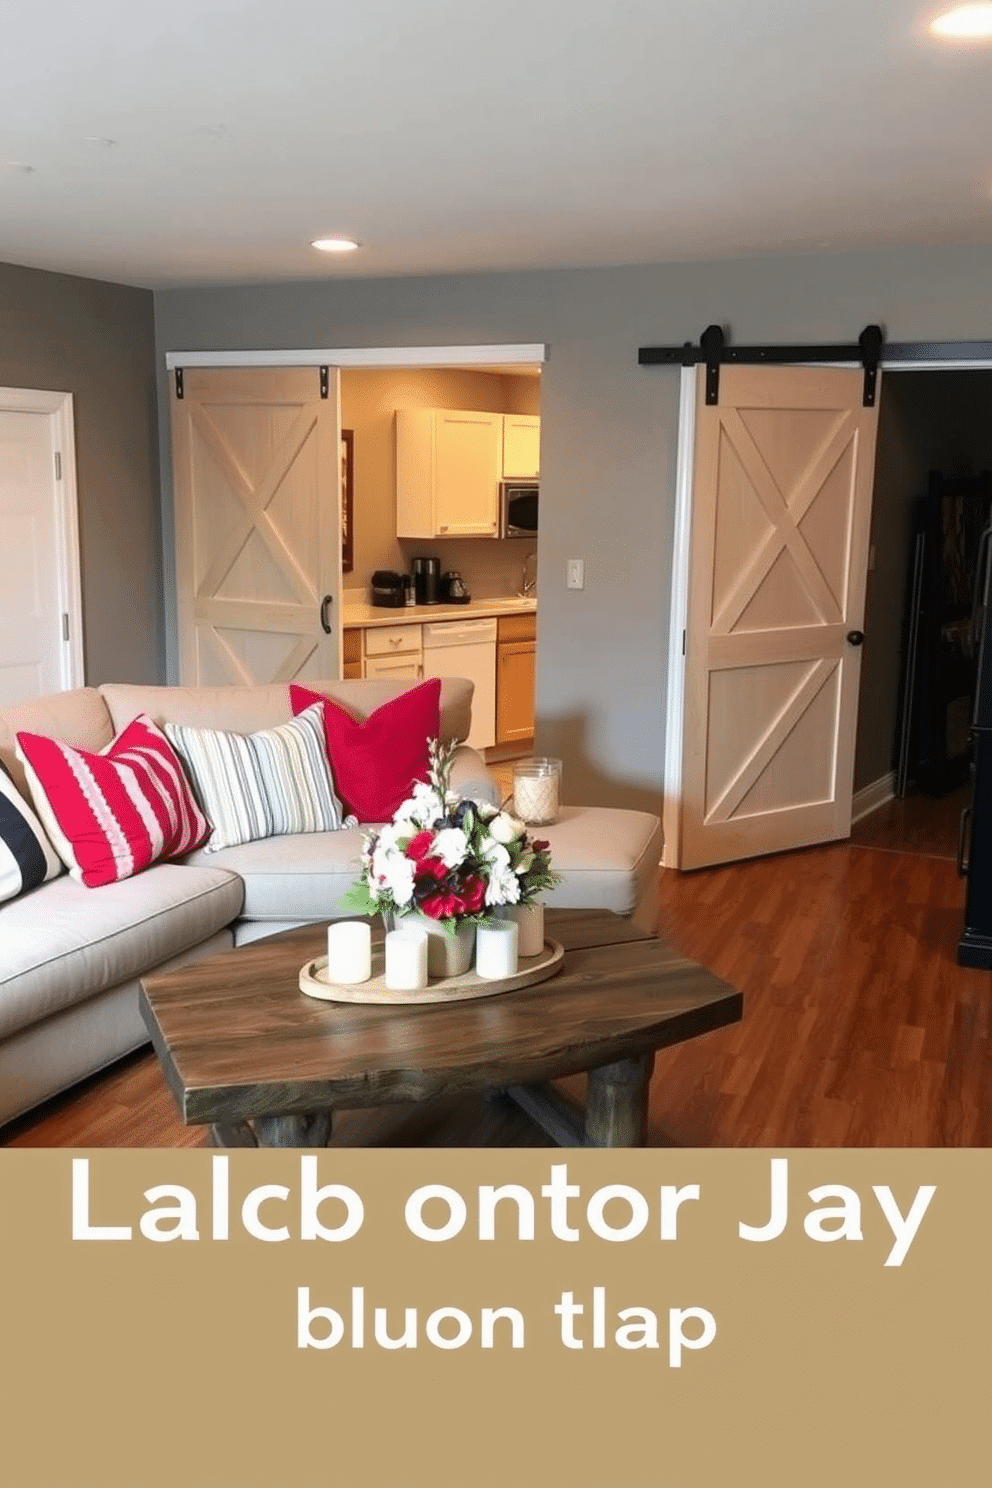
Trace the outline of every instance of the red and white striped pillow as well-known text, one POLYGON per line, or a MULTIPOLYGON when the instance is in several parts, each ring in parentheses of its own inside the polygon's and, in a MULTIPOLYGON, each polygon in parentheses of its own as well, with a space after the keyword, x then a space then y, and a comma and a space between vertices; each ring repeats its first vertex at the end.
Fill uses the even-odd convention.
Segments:
POLYGON ((91 888, 134 876, 158 860, 188 853, 205 842, 212 828, 195 801, 175 750, 149 717, 140 714, 101 753, 91 753, 39 735, 21 732, 17 736, 17 755, 24 766, 34 805, 58 854, 74 878, 91 888))

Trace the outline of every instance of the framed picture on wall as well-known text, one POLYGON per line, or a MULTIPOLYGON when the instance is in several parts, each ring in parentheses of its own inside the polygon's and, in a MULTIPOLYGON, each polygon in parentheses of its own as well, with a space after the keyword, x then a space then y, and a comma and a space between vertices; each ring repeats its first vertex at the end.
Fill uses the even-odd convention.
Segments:
POLYGON ((352 572, 354 557, 353 542, 353 498, 354 476, 354 431, 349 429, 342 429, 340 453, 341 477, 342 572, 352 572))

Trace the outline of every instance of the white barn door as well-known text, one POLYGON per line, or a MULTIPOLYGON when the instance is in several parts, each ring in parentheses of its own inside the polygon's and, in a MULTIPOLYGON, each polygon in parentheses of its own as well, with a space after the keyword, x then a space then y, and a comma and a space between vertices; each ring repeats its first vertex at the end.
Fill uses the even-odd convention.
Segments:
POLYGON ((863 372, 844 369, 726 366, 721 369, 718 405, 705 404, 705 371, 698 376, 695 461, 687 620, 680 868, 694 868, 845 837, 850 831, 855 739, 878 406, 863 407, 863 372))
POLYGON ((329 396, 321 398, 318 368, 198 369, 184 371, 181 399, 173 382, 171 399, 177 566, 177 600, 181 679, 184 684, 249 684, 335 677, 339 671, 340 487, 340 436, 336 370, 331 368, 329 396))

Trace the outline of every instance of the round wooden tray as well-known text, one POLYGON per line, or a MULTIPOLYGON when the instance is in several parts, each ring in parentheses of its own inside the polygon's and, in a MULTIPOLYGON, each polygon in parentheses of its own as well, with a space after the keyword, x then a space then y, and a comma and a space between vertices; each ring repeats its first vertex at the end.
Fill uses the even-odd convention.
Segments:
POLYGON ((320 957, 301 968, 299 979, 300 990, 309 996, 336 1002, 405 1005, 449 1002, 486 998, 547 980, 561 970, 564 954, 562 944, 546 939, 543 952, 538 957, 520 958, 518 974, 502 980, 481 979, 473 969, 460 976, 432 981, 425 989, 405 991, 386 989, 384 977, 384 948, 380 945, 372 948, 372 976, 369 981, 351 986, 328 982, 326 975, 327 957, 320 957))

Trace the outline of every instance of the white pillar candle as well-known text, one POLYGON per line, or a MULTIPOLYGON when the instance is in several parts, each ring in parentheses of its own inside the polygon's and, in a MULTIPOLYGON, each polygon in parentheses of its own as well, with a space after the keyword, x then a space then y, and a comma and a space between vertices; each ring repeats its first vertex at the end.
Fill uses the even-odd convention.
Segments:
POLYGON ((514 920, 497 920, 478 924, 476 936, 476 962, 475 969, 478 976, 485 979, 499 980, 514 976, 518 969, 518 928, 514 920))
POLYGON ((353 985, 369 980, 371 973, 371 928, 367 923, 355 921, 334 922, 328 927, 327 938, 328 953, 327 978, 329 982, 344 985, 353 985))
POLYGON ((411 927, 398 929, 387 933, 385 940, 385 986, 391 990, 420 990, 428 986, 428 936, 425 931, 411 927))
POLYGON ((538 956, 544 951, 544 905, 538 901, 529 906, 521 905, 513 906, 510 913, 518 928, 518 956, 524 958, 538 956))

